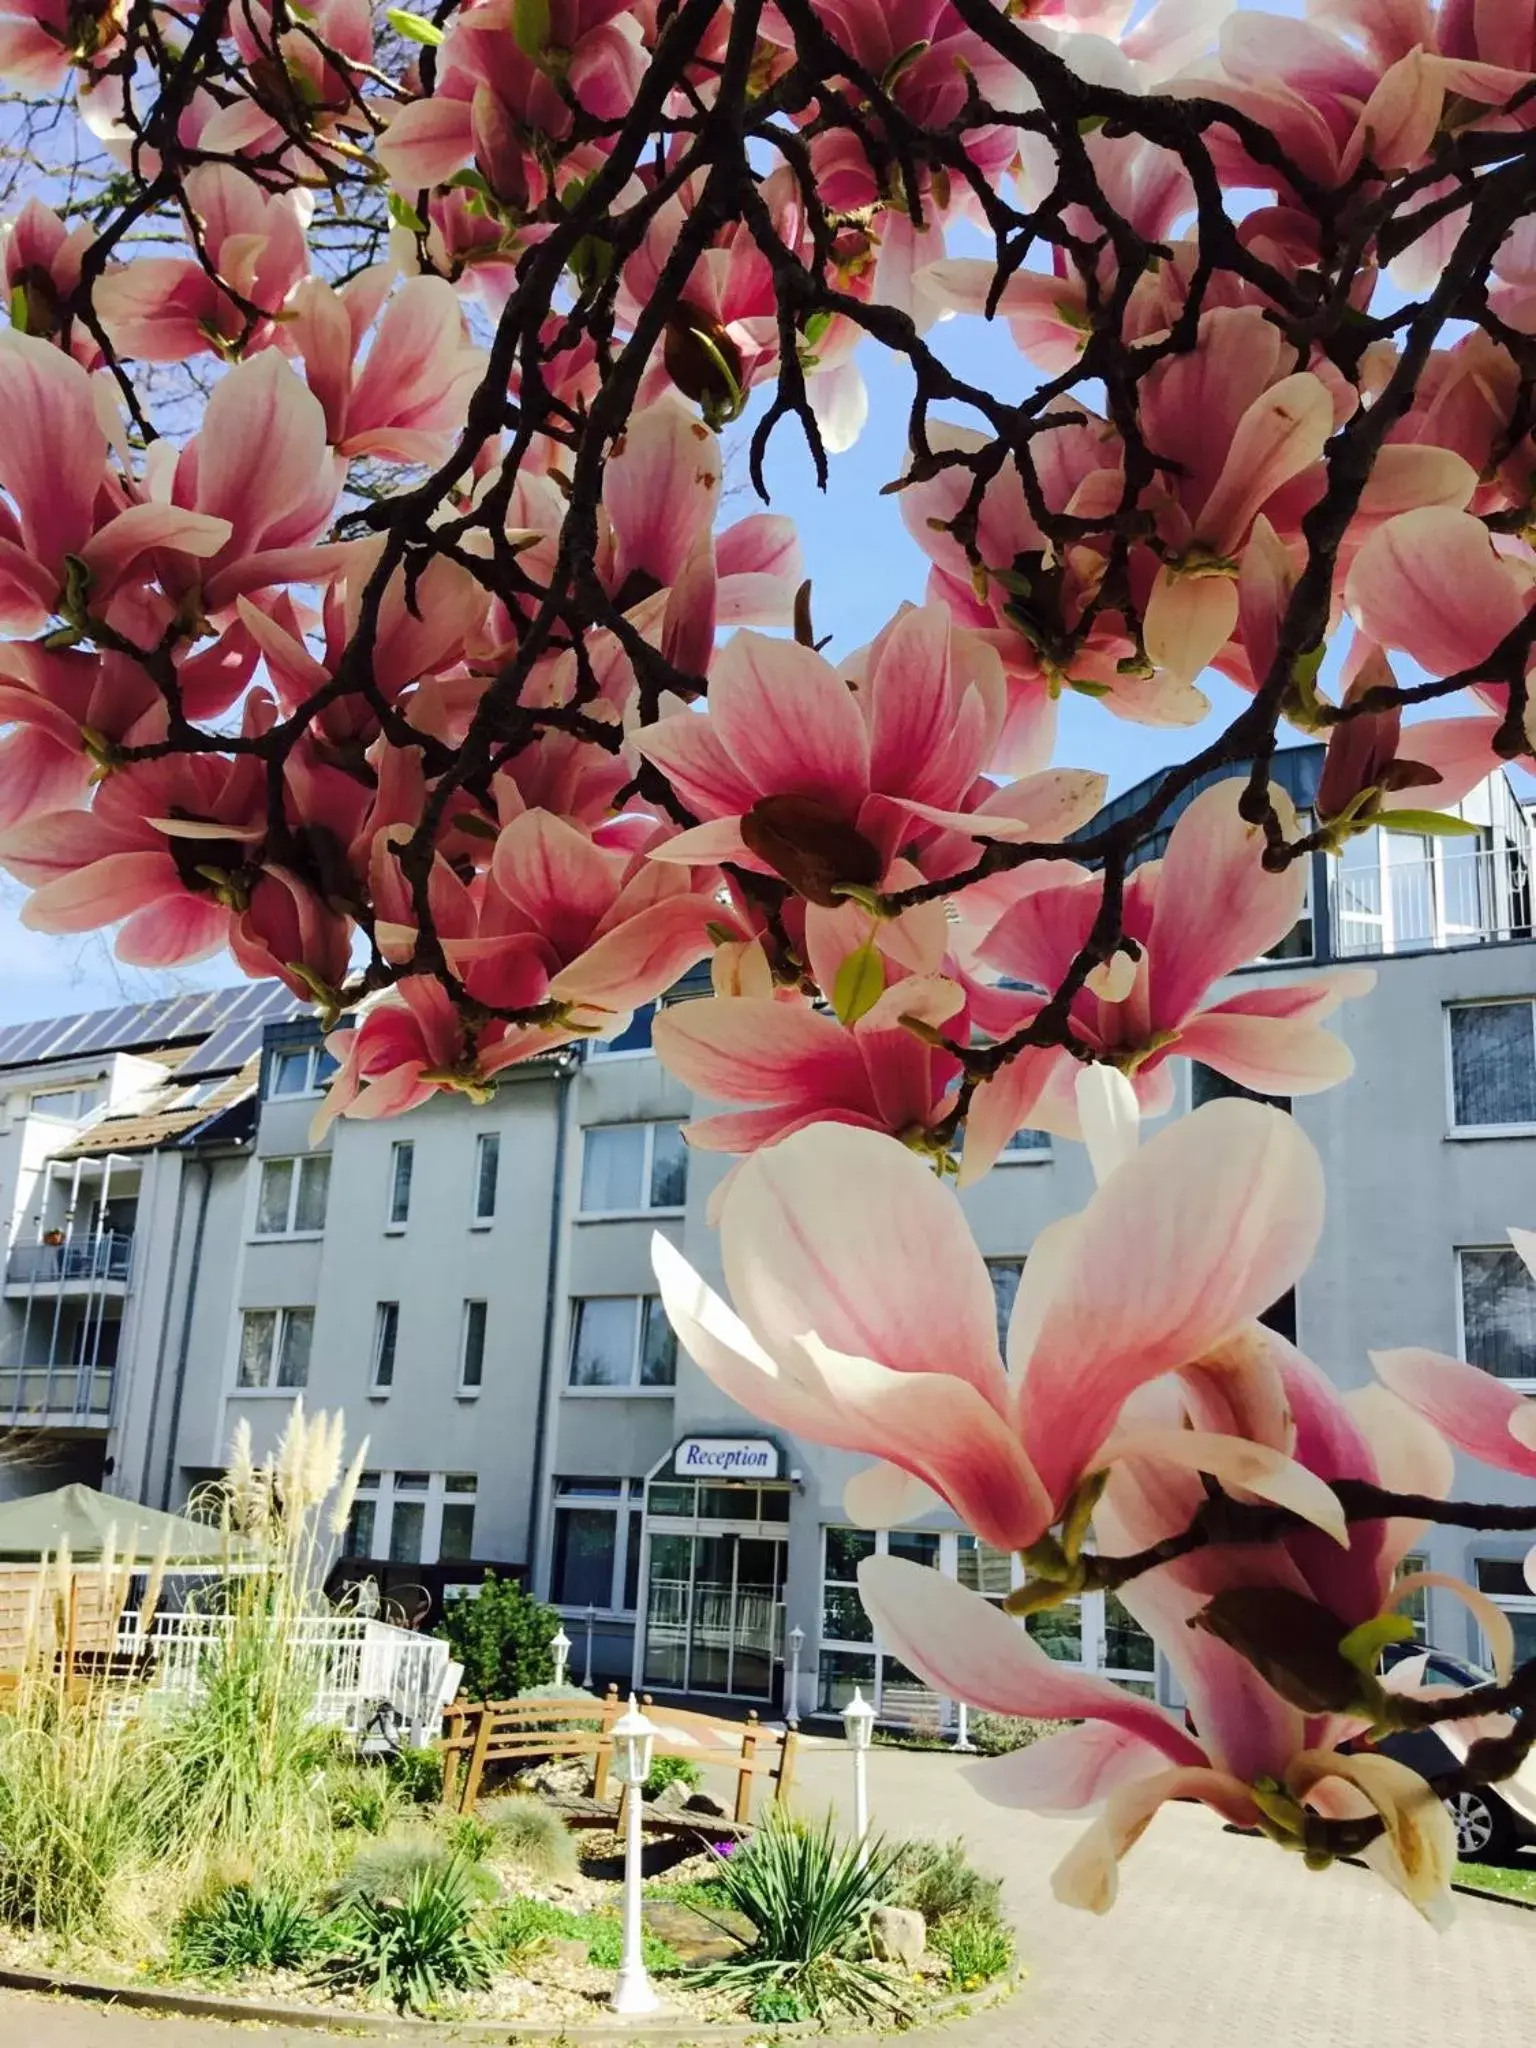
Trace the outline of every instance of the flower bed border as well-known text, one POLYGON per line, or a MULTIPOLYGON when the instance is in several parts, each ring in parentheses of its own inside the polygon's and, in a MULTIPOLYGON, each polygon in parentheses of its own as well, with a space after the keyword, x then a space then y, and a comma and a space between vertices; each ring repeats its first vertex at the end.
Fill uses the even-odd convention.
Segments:
MULTIPOLYGON (((708 2023, 662 2012, 652 2017, 604 2024, 519 2024, 513 2020, 433 2020, 374 2012, 269 2003, 0 1967, 0 1988, 175 2016, 269 2025, 379 2039, 499 2042, 504 2044, 558 2043, 580 2048, 610 2048, 610 2044, 641 2038, 662 2048, 686 2048, 699 2041, 729 2045, 821 2036, 855 2044, 883 2037, 866 2026, 843 2033, 813 2021, 778 2023, 708 2023)), ((1015 1969, 976 1991, 946 1994, 925 2008, 912 2024, 942 2023, 1001 2003, 1017 1991, 1026 1973, 1015 1969)), ((885 2035, 909 2029, 904 2027, 885 2029, 885 2035)))

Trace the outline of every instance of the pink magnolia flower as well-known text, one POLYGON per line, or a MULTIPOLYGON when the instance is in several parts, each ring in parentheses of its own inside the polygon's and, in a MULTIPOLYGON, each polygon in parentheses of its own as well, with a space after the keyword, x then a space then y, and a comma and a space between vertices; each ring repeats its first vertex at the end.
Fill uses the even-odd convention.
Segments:
MULTIPOLYGON (((912 1480, 941 1495, 979 1536, 1003 1550, 1029 1549, 1068 1513, 1081 1488, 1120 1456, 1118 1420, 1130 1394, 1168 1373, 1190 1371, 1237 1340, 1304 1269, 1321 1227, 1321 1175, 1314 1151, 1290 1118, 1252 1103, 1225 1101, 1194 1111, 1122 1161, 1082 1213, 1052 1226, 1026 1264, 1008 1331, 1008 1366, 999 1355, 992 1283, 955 1197, 915 1153, 877 1133, 842 1123, 815 1123, 752 1155, 737 1169, 721 1209, 720 1249, 734 1314, 664 1238, 653 1239, 653 1260, 667 1312, 685 1349, 716 1386, 773 1427, 883 1461, 849 1488, 851 1519, 879 1524, 912 1513, 912 1480)), ((1336 1500, 1281 1452, 1207 1430, 1158 1432, 1157 1454, 1289 1504, 1343 1536, 1336 1500)), ((1147 1436, 1131 1433, 1126 1454, 1146 1454, 1147 1436)))
POLYGON ((1083 824, 1102 802, 1103 778, 1083 771, 1047 771, 1001 787, 985 781, 980 771, 992 756, 1004 714, 1000 674, 988 648, 975 635, 955 630, 943 607, 905 609, 870 647, 851 680, 809 648, 744 632, 728 643, 711 664, 708 716, 680 713, 635 732, 634 747, 663 770, 682 801, 705 823, 658 849, 658 859, 736 863, 758 871, 784 873, 809 900, 835 907, 840 885, 877 886, 899 850, 924 867, 923 845, 939 832, 945 854, 955 836, 1006 840, 1055 839, 1083 824))
POLYGON ((434 92, 397 110, 377 150, 395 185, 410 193, 444 182, 473 157, 498 197, 520 207, 537 208, 550 189, 545 156, 535 145, 535 137, 558 143, 571 133, 572 109, 566 94, 597 120, 619 120, 629 109, 646 67, 641 22, 626 0, 551 0, 541 47, 530 51, 513 0, 481 0, 457 13, 440 50, 434 92))
MULTIPOLYGON (((1172 1056, 1198 1059, 1256 1092, 1293 1094, 1313 1092, 1347 1078, 1353 1063, 1344 1041, 1318 1027, 1340 1002, 1375 985, 1370 970, 1340 970, 1278 985, 1266 978, 1212 1003, 1212 985, 1268 952, 1291 930, 1301 913, 1307 881, 1303 862, 1274 873, 1262 867, 1263 831, 1241 818, 1241 779, 1225 779, 1202 792, 1175 822, 1164 857, 1134 869, 1125 885, 1123 925, 1140 950, 1134 961, 1122 953, 1095 972, 1069 1009, 1073 1033, 1099 1057, 1129 1074, 1144 1113, 1157 1114, 1172 1104, 1172 1056)), ((989 968, 1044 990, 1055 990, 1087 940, 1101 902, 1102 878, 1063 861, 1044 864, 1028 892, 1000 917, 978 949, 989 968)), ((974 1178, 1024 1119, 1065 1135, 1077 1135, 1076 1061, 1064 1051, 1013 1062, 975 1091, 966 1177, 974 1178)), ((1016 997, 1012 1017, 1025 1022, 1045 998, 1016 997)), ((1271 791, 1289 836, 1296 836, 1286 798, 1271 791)), ((1004 1029, 1007 1011, 989 1024, 1004 1029)))
POLYGON ((462 427, 469 398, 485 369, 484 353, 469 344, 457 295, 445 279, 422 276, 407 279, 391 294, 392 268, 381 264, 359 273, 338 292, 321 279, 306 279, 292 295, 288 343, 303 359, 308 386, 323 405, 330 444, 347 457, 374 456, 407 463, 438 463, 449 453, 462 427), (357 354, 371 327, 372 340, 360 365, 357 354))
MULTIPOLYGON (((1408 1348, 1372 1352, 1372 1362, 1381 1381, 1457 1447, 1488 1465, 1527 1477, 1536 1477, 1536 1402, 1504 1383, 1491 1372, 1426 1349, 1408 1348)), ((1536 1233, 1511 1227, 1508 1238, 1528 1270, 1536 1276, 1536 1233)), ((1526 1565, 1529 1577, 1536 1562, 1535 1551, 1526 1565)))
POLYGON ((0 500, 0 627, 15 635, 37 634, 64 605, 107 611, 113 595, 129 577, 143 577, 146 556, 172 550, 180 558, 208 558, 228 546, 231 523, 206 509, 125 503, 127 493, 113 483, 108 467, 109 446, 90 377, 79 364, 46 341, 12 330, 0 332, 0 409, 9 424, 0 442, 0 486, 10 503, 0 500))
POLYGON ((74 65, 90 70, 97 58, 110 53, 121 32, 127 10, 120 0, 81 6, 77 0, 6 0, 0 16, 0 76, 37 93, 51 94, 64 83, 74 65))
MULTIPOLYGON (((1400 706, 1364 714, 1330 729, 1316 800, 1317 817, 1324 823, 1344 817, 1367 824, 1378 816, 1388 823, 1392 810, 1411 808, 1445 809, 1459 802, 1502 763, 1493 743, 1501 721, 1494 716, 1424 720, 1404 728, 1400 706)), ((1349 706, 1374 688, 1394 685, 1393 673, 1380 649, 1358 634, 1346 665, 1343 704, 1349 706)))
POLYGON ((149 362, 176 362, 202 352, 245 353, 267 347, 279 337, 275 321, 310 266, 304 228, 292 196, 265 193, 257 182, 232 165, 205 164, 185 174, 186 201, 200 223, 199 234, 208 265, 227 290, 194 258, 139 257, 108 271, 96 286, 93 303, 116 350, 149 362))
MULTIPOLYGON (((50 341, 61 340, 71 298, 78 284, 82 258, 95 237, 86 223, 72 229, 45 203, 36 197, 29 199, 15 220, 0 230, 0 266, 13 326, 23 332, 50 341)), ((81 322, 71 324, 67 348, 88 371, 101 362, 100 348, 81 322)))

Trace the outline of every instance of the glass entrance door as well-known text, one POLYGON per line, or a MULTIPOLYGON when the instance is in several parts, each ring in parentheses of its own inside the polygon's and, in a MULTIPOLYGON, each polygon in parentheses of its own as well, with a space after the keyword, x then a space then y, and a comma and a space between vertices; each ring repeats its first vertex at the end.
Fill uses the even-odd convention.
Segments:
POLYGON ((766 1699, 772 1695, 775 1662, 779 1658, 786 1545, 782 1539, 719 1531, 688 1535, 653 1532, 650 1537, 643 1683, 654 1689, 766 1699))

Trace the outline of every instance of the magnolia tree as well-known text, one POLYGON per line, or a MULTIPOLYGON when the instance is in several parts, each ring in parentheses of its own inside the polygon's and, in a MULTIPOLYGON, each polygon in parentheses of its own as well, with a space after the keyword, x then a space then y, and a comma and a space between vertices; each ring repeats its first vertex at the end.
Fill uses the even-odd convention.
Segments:
POLYGON ((1391 1688, 1377 1668, 1423 1575, 1398 1569, 1429 1523, 1519 1531, 1536 1512, 1449 1499, 1453 1452, 1536 1477, 1536 1408, 1476 1369, 1420 1349, 1377 1356, 1378 1385, 1348 1396, 1257 1318, 1305 1269, 1322 1224, 1318 1157, 1291 1119, 1249 1100, 1216 1102, 1137 1142, 1192 1057, 1258 1094, 1338 1084, 1350 1059, 1325 1017, 1367 981, 1356 972, 1216 987, 1298 918, 1308 855, 1393 824, 1429 833, 1496 764, 1529 755, 1536 581, 1536 3, 1525 0, 1314 0, 1306 19, 1181 0, 441 0, 430 16, 345 0, 0 0, 10 330, 0 337, 0 854, 40 931, 114 927, 122 960, 164 968, 223 949, 344 1022, 325 1116, 389 1117, 578 1039, 606 1036, 704 962, 714 993, 659 1017, 659 1058, 727 1111, 690 1126, 692 1144, 738 1157, 718 1212, 730 1308, 663 1243, 655 1258, 668 1313, 698 1366, 769 1423, 870 1459, 848 1511, 875 1526, 943 1502, 1026 1572, 1002 1611, 930 1572, 873 1559, 862 1589, 885 1642, 934 1686, 983 1708, 1078 1724, 996 1768, 1000 1799, 1097 1815, 1056 1879, 1061 1896, 1102 1910, 1121 1855, 1166 1798, 1197 1798, 1319 1865, 1358 1852, 1432 1919, 1445 1909, 1455 1846, 1442 1797, 1513 1776, 1536 1737, 1536 1662, 1515 1670, 1508 1621, 1468 1587, 1498 1678, 1461 1694, 1391 1688), (901 357, 914 387, 887 483, 930 572, 864 649, 828 651, 792 523, 772 508, 721 518, 724 449, 734 441, 760 495, 771 444, 822 476, 866 426, 869 353, 901 357), (1000 1358, 989 1283, 955 1196, 1026 1126, 1087 1143, 1099 1192, 1035 1242, 1000 1358), (1114 1589, 1169 1658, 1189 1718, 1046 1659, 1018 1617, 1093 1589, 1114 1589), (1100 775, 1053 758, 1063 693, 1131 725, 1190 729, 1183 762, 1107 825, 1100 775), (1271 771, 1286 726, 1327 740, 1316 810, 1301 823, 1271 771), (1460 1765, 1430 1783, 1357 1739, 1435 1723, 1460 1765), (978 382, 950 346, 983 321, 1007 324, 1017 365, 978 382), (1199 681, 1214 666, 1246 695, 1222 730, 1199 681))

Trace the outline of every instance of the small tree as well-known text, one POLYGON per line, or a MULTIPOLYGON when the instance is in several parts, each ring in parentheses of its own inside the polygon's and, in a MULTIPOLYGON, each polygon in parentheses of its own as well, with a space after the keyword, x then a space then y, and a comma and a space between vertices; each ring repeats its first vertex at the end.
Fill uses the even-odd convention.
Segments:
POLYGON ((448 1640, 464 1668, 463 1689, 473 1699, 506 1698, 554 1680, 555 1662, 551 1645, 560 1623, 555 1610, 531 1598, 517 1582, 500 1580, 490 1571, 476 1594, 450 1604, 436 1633, 448 1640))

